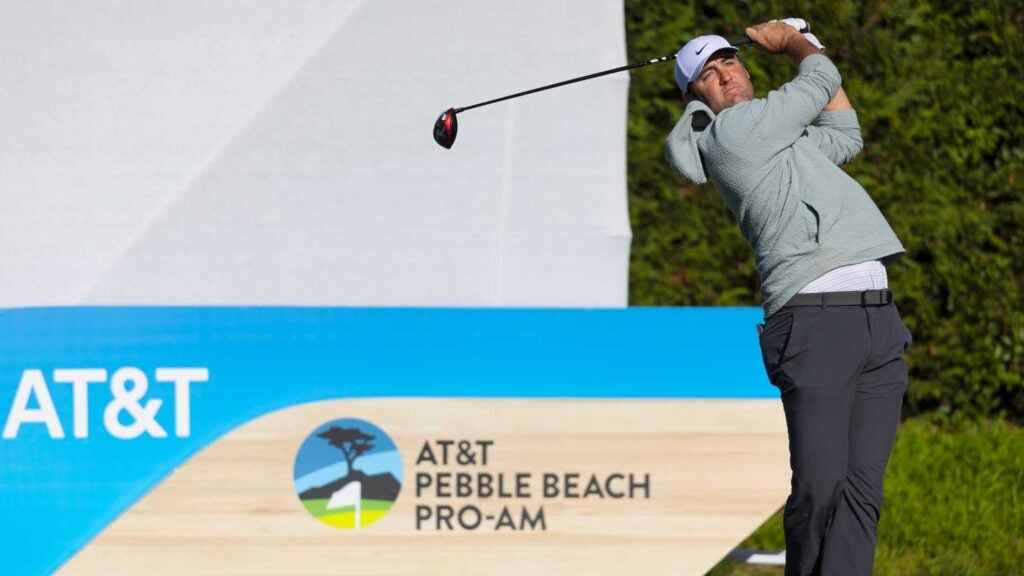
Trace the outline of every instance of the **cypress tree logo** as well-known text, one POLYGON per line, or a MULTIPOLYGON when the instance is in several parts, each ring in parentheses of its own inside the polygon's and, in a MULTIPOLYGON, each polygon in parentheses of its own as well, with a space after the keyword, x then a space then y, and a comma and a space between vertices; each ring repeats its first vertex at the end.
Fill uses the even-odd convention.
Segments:
POLYGON ((387 513, 394 504, 400 490, 403 478, 403 468, 400 454, 389 436, 372 423, 358 419, 339 419, 327 423, 314 430, 303 443, 297 455, 294 469, 295 489, 306 510, 320 521, 337 528, 358 529, 374 523, 387 513))

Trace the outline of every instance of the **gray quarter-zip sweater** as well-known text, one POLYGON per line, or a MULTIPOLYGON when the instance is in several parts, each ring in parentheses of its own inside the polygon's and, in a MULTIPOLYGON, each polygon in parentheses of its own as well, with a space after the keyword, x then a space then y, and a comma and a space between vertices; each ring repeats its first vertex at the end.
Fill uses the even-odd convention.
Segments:
POLYGON ((755 262, 760 274, 765 317, 771 316, 806 284, 834 268, 874 260, 889 264, 905 250, 867 192, 838 166, 854 158, 862 146, 856 113, 852 110, 822 111, 841 86, 839 71, 825 55, 811 55, 802 61, 795 79, 761 99, 749 100, 722 111, 716 116, 703 102, 691 101, 666 141, 666 157, 673 168, 696 185, 711 180, 732 212, 755 253, 755 262))

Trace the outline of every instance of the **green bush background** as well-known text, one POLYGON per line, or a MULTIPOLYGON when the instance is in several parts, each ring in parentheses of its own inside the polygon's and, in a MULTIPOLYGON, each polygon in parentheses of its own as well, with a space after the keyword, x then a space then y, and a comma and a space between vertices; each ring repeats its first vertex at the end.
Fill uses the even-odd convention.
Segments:
MULTIPOLYGON (((625 0, 629 61, 672 53, 691 36, 710 33, 739 38, 747 24, 796 14, 807 19, 842 73, 845 88, 859 114, 866 147, 846 170, 869 191, 907 248, 907 254, 890 269, 890 281, 915 342, 907 354, 912 376, 904 412, 953 421, 993 417, 1019 422, 1024 416, 1024 297, 1020 294, 1024 264, 1024 12, 1021 1, 942 2, 825 0, 817 2, 683 2, 668 0, 625 0)), ((668 63, 637 70, 631 77, 628 135, 630 212, 634 235, 629 298, 632 305, 759 305, 758 278, 750 249, 713 186, 690 186, 663 161, 663 140, 684 109, 668 63)), ((743 56, 759 96, 789 80, 795 71, 788 59, 745 48, 743 56)))
MULTIPOLYGON (((1014 425, 1024 421, 1024 298, 1021 294, 1024 251, 1024 1, 938 2, 825 0, 817 2, 683 2, 664 0, 625 0, 629 62, 672 53, 691 36, 710 33, 740 38, 745 25, 796 14, 807 19, 844 76, 844 85, 859 115, 866 146, 857 160, 845 167, 871 194, 907 248, 907 254, 889 270, 890 281, 915 342, 908 352, 911 379, 901 428, 886 477, 886 508, 881 521, 875 573, 926 575, 998 575, 1020 573, 1024 566, 1024 429, 1014 425)), ((663 140, 684 109, 667 63, 634 71, 631 81, 628 135, 630 208, 633 231, 630 292, 631 305, 757 305, 759 284, 750 248, 713 186, 690 186, 663 161, 663 140)), ((789 80, 795 71, 787 59, 746 48, 742 53, 759 96, 789 80)), ((784 547, 780 511, 741 545, 745 548, 778 550, 784 547)), ((779 575, 782 569, 721 563, 711 575, 779 575)))
MULTIPOLYGON (((886 504, 880 522, 874 574, 929 576, 1005 576, 1021 574, 1024 569, 1024 430, 1000 420, 962 421, 959 425, 937 427, 930 417, 918 417, 904 423, 898 435, 886 477, 886 504)), ((770 519, 740 547, 748 549, 779 550, 784 548, 781 511, 770 519)), ((780 576, 782 568, 752 566, 722 562, 708 576, 780 576)))

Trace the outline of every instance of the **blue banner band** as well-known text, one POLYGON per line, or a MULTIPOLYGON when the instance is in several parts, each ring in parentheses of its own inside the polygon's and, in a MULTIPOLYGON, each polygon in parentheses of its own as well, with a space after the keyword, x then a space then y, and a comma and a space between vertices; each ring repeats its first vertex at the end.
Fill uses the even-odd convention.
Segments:
POLYGON ((38 574, 53 571, 181 463, 224 434, 253 419, 282 408, 326 399, 423 397, 466 398, 777 398, 778 393, 766 380, 758 351, 755 325, 763 317, 760 308, 633 308, 618 310, 506 309, 203 308, 74 307, 0 310, 0 410, 5 435, 0 442, 0 511, 2 515, 5 574, 38 574))

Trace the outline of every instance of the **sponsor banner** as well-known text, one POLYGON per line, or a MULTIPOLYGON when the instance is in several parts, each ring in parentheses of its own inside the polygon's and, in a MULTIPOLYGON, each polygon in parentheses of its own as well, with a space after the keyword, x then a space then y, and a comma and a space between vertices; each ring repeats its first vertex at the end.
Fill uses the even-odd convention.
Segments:
POLYGON ((339 574, 343 575, 498 574, 640 574, 703 575, 782 504, 789 484, 784 421, 778 400, 636 399, 487 399, 411 398, 326 401, 288 408, 252 421, 217 440, 179 468, 112 523, 67 563, 65 574, 88 575, 135 572, 144 559, 147 574, 339 574))
POLYGON ((785 429, 776 393, 763 376, 753 325, 761 318, 756 309, 501 310, 261 308, 59 308, 6 310, 0 314, 0 443, 5 562, 18 575, 51 572, 80 550, 67 569, 77 574, 132 570, 116 558, 165 558, 153 571, 277 573, 331 558, 331 573, 481 573, 458 560, 471 558, 488 573, 558 572, 558 568, 596 573, 616 564, 608 554, 631 542, 648 557, 651 567, 725 552, 779 505, 785 494, 785 429), (385 556, 395 558, 392 569, 368 567, 385 556), (582 552, 600 542, 605 552, 582 552), (559 550, 580 556, 571 562, 559 550))

